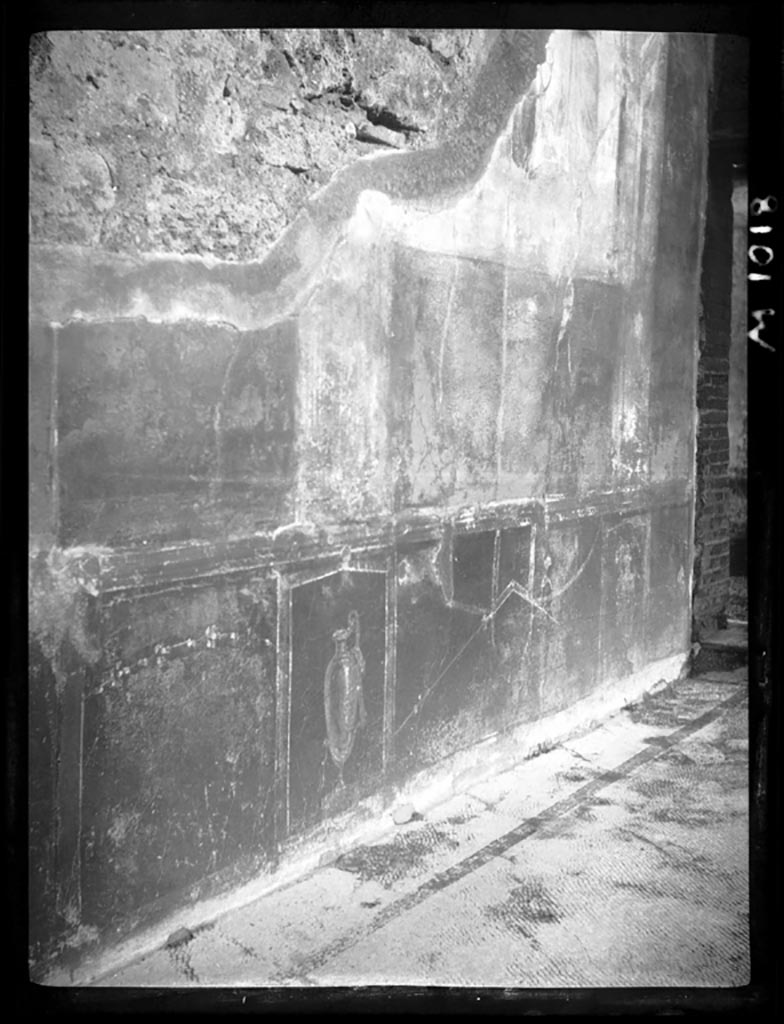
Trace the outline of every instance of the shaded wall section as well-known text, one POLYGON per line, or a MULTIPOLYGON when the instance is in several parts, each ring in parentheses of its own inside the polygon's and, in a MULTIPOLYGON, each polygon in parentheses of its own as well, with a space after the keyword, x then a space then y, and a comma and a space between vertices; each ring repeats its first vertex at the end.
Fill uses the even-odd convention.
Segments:
POLYGON ((746 267, 747 263, 748 191, 745 178, 735 177, 733 192, 733 257, 732 314, 728 395, 728 419, 730 504, 729 515, 730 539, 730 598, 727 615, 742 620, 748 618, 748 598, 745 581, 747 574, 747 543, 748 415, 747 329, 746 267))
POLYGON ((745 163, 747 138, 748 40, 738 37, 719 37, 715 45, 712 101, 710 115, 711 126, 705 247, 701 283, 702 307, 697 388, 698 415, 694 593, 694 630, 695 640, 726 624, 728 615, 746 619, 742 588, 730 583, 735 572, 745 573, 745 558, 732 540, 741 540, 745 527, 745 366, 747 346, 745 312, 746 245, 741 241, 747 217, 742 190, 737 189, 737 172, 745 163))
POLYGON ((33 958, 41 970, 54 957, 74 957, 156 919, 167 909, 274 868, 310 839, 340 828, 372 797, 377 814, 414 775, 484 738, 535 722, 624 680, 667 678, 679 672, 689 651, 695 366, 706 159, 710 43, 699 36, 506 31, 490 35, 464 102, 433 147, 359 159, 311 196, 263 261, 230 262, 39 243, 31 251, 31 780, 33 958))

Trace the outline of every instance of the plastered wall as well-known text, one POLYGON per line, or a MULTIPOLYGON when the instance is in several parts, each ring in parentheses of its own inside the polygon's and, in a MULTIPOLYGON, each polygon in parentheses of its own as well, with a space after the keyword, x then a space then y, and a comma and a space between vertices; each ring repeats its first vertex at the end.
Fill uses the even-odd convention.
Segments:
POLYGON ((286 862, 300 843, 349 818, 365 800, 387 807, 405 781, 486 737, 540 721, 618 683, 680 672, 689 651, 699 279, 705 195, 710 44, 706 38, 605 32, 382 33, 101 33, 40 39, 33 50, 30 404, 31 476, 31 904, 33 955, 40 968, 117 940, 183 900, 211 894, 286 862), (350 759, 339 771, 326 735, 325 694, 338 631, 358 620, 366 720, 358 726, 350 759))

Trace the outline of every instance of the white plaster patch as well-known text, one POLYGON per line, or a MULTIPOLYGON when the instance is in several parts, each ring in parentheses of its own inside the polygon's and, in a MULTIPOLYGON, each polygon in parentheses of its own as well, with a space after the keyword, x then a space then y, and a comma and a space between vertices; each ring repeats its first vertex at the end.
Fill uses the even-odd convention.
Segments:
POLYGON ((141 815, 135 812, 126 812, 117 815, 107 833, 109 837, 116 846, 122 843, 128 833, 139 821, 141 815))
POLYGON ((624 409, 622 420, 622 436, 625 441, 631 441, 635 439, 637 431, 637 416, 638 412, 637 407, 633 404, 631 404, 624 409))
POLYGON ((633 323, 634 335, 636 339, 641 340, 643 336, 644 324, 644 319, 641 313, 638 311, 635 315, 633 323))
POLYGON ((346 236, 350 241, 362 244, 367 244, 376 238, 378 232, 383 230, 395 217, 398 212, 387 195, 375 190, 365 190, 359 193, 353 214, 346 228, 346 236))

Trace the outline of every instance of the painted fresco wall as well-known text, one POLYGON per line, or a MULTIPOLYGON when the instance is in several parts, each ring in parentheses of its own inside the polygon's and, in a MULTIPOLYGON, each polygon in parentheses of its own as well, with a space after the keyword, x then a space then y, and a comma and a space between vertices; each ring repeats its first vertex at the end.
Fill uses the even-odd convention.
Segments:
POLYGON ((262 260, 244 262, 39 241, 31 249, 30 421, 31 465, 31 918, 34 961, 73 956, 129 933, 182 900, 202 897, 271 869, 370 797, 388 807, 407 778, 494 733, 533 723, 621 680, 673 678, 689 653, 694 481, 694 388, 707 142, 708 40, 699 36, 518 31, 488 33, 463 110, 434 145, 372 154, 343 167, 308 200, 262 260))

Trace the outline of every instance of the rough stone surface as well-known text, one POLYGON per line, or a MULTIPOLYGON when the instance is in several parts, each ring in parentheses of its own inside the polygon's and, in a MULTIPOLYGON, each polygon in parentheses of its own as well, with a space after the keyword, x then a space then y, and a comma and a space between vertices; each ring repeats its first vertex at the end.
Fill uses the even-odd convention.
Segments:
POLYGON ((35 35, 31 44, 31 241, 88 245, 124 253, 152 251, 213 255, 231 261, 262 258, 307 200, 335 173, 375 147, 358 141, 355 120, 368 121, 369 139, 412 149, 436 143, 461 117, 477 61, 486 42, 484 29, 435 34, 431 31, 294 29, 178 30, 158 31, 60 31, 35 35))

